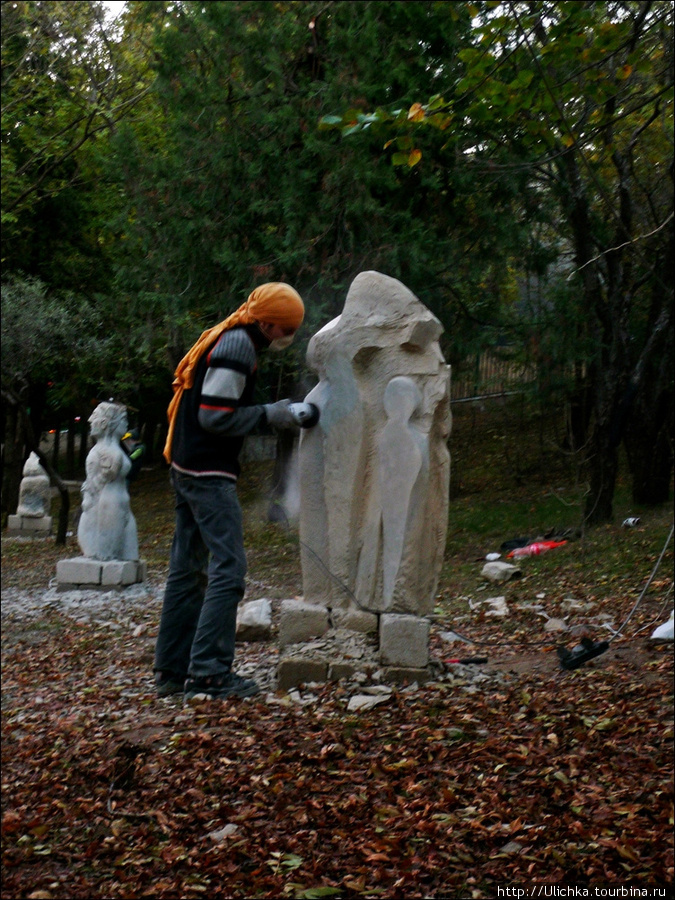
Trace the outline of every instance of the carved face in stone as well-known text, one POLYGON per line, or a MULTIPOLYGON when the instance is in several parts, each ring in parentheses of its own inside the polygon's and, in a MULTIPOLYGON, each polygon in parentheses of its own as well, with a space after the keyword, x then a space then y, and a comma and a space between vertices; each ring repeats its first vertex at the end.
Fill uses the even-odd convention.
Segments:
POLYGON ((126 408, 119 404, 105 402, 98 405, 90 417, 89 422, 91 433, 93 437, 97 438, 105 436, 112 438, 120 438, 125 434, 128 429, 128 422, 126 408))

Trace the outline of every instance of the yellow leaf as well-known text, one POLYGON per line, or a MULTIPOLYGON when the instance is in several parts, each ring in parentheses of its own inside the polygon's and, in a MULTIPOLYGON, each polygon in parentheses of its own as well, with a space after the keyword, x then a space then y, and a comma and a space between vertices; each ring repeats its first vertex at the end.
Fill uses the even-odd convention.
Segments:
POLYGON ((408 166, 411 167, 415 166, 421 160, 422 156, 422 151, 418 149, 413 149, 409 155, 408 160, 408 166))
POLYGON ((408 112, 408 120, 415 122, 423 120, 425 116, 425 111, 420 103, 416 102, 410 108, 408 112))

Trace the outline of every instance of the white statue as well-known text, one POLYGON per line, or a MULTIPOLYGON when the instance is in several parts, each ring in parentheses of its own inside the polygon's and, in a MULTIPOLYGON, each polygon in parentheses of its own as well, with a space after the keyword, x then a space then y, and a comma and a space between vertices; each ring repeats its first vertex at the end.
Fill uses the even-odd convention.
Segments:
POLYGON ((49 515, 51 502, 51 495, 49 478, 44 470, 36 453, 31 452, 23 468, 23 476, 20 486, 19 504, 17 510, 17 515, 29 518, 37 518, 49 515))
POLYGON ((425 615, 431 612, 445 545, 449 480, 449 368, 444 361, 437 341, 443 327, 433 314, 399 281, 376 272, 364 272, 352 282, 342 314, 314 335, 308 349, 308 364, 320 377, 319 385, 305 398, 318 406, 322 414, 317 426, 302 432, 300 446, 300 529, 305 602, 334 608, 355 606, 374 612, 398 612, 425 615))
POLYGON ((96 442, 86 459, 86 479, 82 486, 82 513, 78 527, 78 539, 83 555, 96 560, 138 560, 138 544, 136 522, 131 510, 126 478, 132 464, 119 443, 128 428, 126 408, 122 405, 110 402, 102 402, 96 407, 89 420, 91 434, 96 442))
MULTIPOLYGON (((390 381, 385 391, 384 405, 388 420, 379 438, 379 476, 382 518, 382 542, 383 598, 385 608, 391 608, 397 583, 400 579, 404 557, 412 555, 425 556, 421 542, 426 536, 425 523, 419 520, 419 514, 423 511, 429 483, 429 438, 411 421, 413 414, 421 408, 421 394, 413 380, 400 375, 390 381)), ((409 586, 400 585, 404 592, 409 586)))

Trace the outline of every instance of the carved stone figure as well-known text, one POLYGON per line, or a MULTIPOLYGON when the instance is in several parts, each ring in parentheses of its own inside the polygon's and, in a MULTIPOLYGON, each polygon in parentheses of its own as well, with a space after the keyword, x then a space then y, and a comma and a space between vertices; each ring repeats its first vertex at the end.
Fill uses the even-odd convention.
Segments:
POLYGON ((302 433, 300 444, 300 531, 305 602, 334 608, 358 608, 372 612, 411 613, 423 616, 431 612, 445 545, 450 462, 447 444, 450 429, 449 374, 437 341, 443 328, 437 318, 399 281, 376 272, 363 272, 352 282, 342 314, 314 335, 308 349, 308 363, 321 379, 305 400, 317 404, 322 414, 317 426, 302 433))
POLYGON ((138 560, 138 544, 136 522, 131 510, 126 478, 132 464, 120 446, 120 440, 128 429, 126 407, 110 402, 103 402, 96 407, 89 420, 91 434, 96 442, 86 459, 86 479, 82 486, 82 513, 78 527, 78 540, 84 556, 96 560, 138 560))
POLYGON ((23 476, 20 486, 19 504, 17 510, 17 515, 29 518, 37 518, 49 515, 51 498, 49 478, 45 472, 36 453, 32 451, 23 468, 23 476))
POLYGON ((401 597, 401 605, 406 606, 406 597, 417 585, 407 585, 402 577, 406 562, 410 560, 415 574, 417 569, 415 562, 424 555, 425 523, 419 520, 428 491, 429 477, 429 439, 412 420, 413 414, 421 408, 421 394, 413 380, 402 375, 392 379, 385 390, 384 405, 388 420, 378 441, 379 459, 379 478, 382 518, 383 608, 392 608, 397 587, 401 597))

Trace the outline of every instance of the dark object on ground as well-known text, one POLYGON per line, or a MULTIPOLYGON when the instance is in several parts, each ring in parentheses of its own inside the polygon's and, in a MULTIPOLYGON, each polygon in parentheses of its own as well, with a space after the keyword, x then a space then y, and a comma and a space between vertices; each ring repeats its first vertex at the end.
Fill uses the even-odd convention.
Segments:
POLYGON ((446 660, 446 664, 485 664, 489 661, 487 657, 466 657, 464 658, 454 658, 446 660))
POLYGON ((572 670, 604 653, 609 647, 609 641, 595 642, 586 637, 583 637, 580 644, 571 651, 563 647, 558 647, 557 652, 562 666, 567 670, 572 670))
POLYGON ((514 538, 501 543, 500 549, 503 553, 529 545, 533 539, 531 538, 514 538))
POLYGON ((202 679, 188 677, 185 683, 185 700, 195 699, 202 695, 209 699, 224 699, 228 697, 248 697, 259 693, 260 689, 255 680, 243 678, 232 671, 221 676, 210 676, 202 679))
POLYGON ((500 549, 502 553, 507 553, 516 549, 519 549, 537 542, 548 541, 553 541, 557 542, 578 540, 581 536, 580 530, 575 528, 570 528, 561 530, 557 528, 551 528, 545 534, 533 537, 515 537, 502 543, 500 549))
POLYGON ((158 697, 164 697, 184 692, 185 677, 172 672, 163 671, 158 671, 155 675, 156 692, 158 697))

